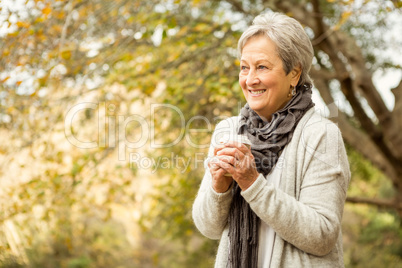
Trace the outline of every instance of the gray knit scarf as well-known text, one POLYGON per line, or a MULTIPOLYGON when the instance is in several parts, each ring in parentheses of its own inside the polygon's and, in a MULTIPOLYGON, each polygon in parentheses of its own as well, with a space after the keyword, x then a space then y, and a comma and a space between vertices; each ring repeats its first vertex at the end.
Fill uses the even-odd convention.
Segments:
MULTIPOLYGON (((241 110, 240 115, 239 134, 247 135, 252 144, 251 151, 255 159, 257 171, 265 176, 269 173, 276 163, 285 146, 290 142, 294 131, 299 121, 308 110, 314 106, 311 97, 312 92, 310 87, 306 86, 302 86, 297 89, 296 95, 287 103, 285 107, 273 114, 270 122, 265 122, 246 104, 241 110)), ((241 195, 241 189, 235 181, 232 191, 233 199, 231 204, 228 221, 229 225, 229 256, 227 268, 257 268, 258 260, 258 241, 259 219, 241 195)))

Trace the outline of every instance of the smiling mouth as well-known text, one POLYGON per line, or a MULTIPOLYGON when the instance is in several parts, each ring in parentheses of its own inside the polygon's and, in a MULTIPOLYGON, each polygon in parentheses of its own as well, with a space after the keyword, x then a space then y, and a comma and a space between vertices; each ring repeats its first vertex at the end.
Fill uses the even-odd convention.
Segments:
POLYGON ((253 95, 257 95, 255 96, 263 94, 266 90, 264 89, 262 90, 249 90, 250 94, 253 95))

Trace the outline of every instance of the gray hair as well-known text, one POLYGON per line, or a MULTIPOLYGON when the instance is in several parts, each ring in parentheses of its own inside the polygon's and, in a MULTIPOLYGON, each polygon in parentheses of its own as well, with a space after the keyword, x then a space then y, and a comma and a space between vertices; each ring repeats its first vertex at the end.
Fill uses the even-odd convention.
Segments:
POLYGON ((285 73, 288 74, 298 65, 302 71, 297 87, 304 85, 312 89, 313 83, 309 75, 310 70, 314 53, 312 45, 310 40, 300 23, 296 20, 283 14, 275 13, 260 14, 254 19, 252 25, 243 33, 238 42, 238 55, 241 56, 243 48, 249 39, 255 36, 264 35, 274 42, 277 48, 277 52, 282 61, 285 73))

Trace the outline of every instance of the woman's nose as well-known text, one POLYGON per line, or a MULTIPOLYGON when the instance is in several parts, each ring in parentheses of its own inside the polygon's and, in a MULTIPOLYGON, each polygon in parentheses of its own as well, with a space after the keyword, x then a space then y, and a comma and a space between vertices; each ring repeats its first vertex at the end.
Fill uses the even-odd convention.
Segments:
POLYGON ((255 85, 259 83, 259 80, 255 72, 254 71, 250 71, 247 77, 246 82, 247 86, 250 86, 255 85))

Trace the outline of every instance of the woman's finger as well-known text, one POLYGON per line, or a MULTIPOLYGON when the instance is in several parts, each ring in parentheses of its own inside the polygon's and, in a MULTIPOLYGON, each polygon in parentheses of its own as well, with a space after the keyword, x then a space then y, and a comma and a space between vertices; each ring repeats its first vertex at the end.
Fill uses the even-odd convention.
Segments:
POLYGON ((250 150, 249 147, 248 148, 245 144, 235 141, 229 141, 224 144, 225 147, 236 148, 244 154, 246 154, 251 151, 250 150))
POLYGON ((220 145, 216 145, 214 148, 214 156, 216 156, 218 152, 224 148, 226 147, 222 144, 218 144, 220 145))
POLYGON ((223 161, 220 162, 220 167, 225 170, 229 173, 233 175, 235 171, 235 169, 234 165, 228 163, 223 161))
POLYGON ((244 158, 245 156, 245 154, 237 148, 231 147, 226 147, 222 149, 217 153, 217 156, 223 156, 221 155, 231 156, 235 158, 240 160, 244 158))
POLYGON ((236 162, 237 161, 235 157, 226 155, 221 155, 216 157, 221 161, 225 162, 229 164, 234 165, 236 162))
POLYGON ((217 157, 213 157, 209 160, 211 161, 208 161, 208 166, 210 170, 216 170, 220 168, 219 163, 219 159, 217 157))

